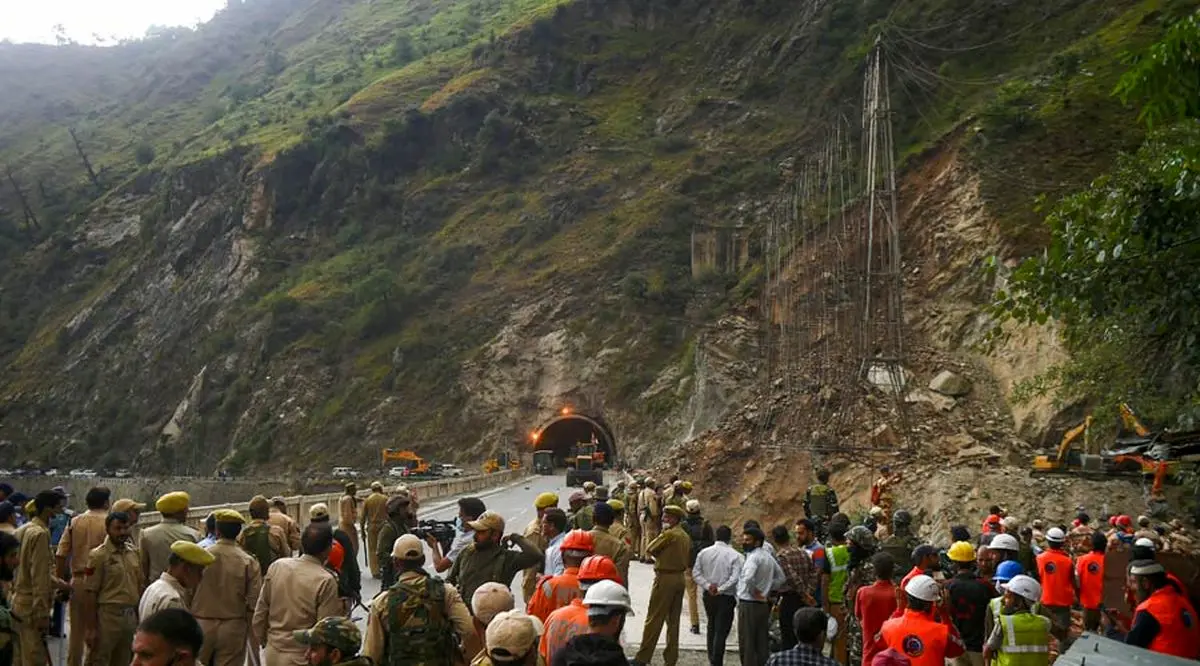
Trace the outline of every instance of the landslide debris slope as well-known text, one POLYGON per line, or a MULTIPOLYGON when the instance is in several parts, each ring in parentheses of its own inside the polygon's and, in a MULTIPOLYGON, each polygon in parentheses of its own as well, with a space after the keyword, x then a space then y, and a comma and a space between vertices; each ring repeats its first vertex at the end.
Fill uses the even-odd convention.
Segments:
MULTIPOLYGON (((0 45, 0 158, 7 170, 0 196, 0 419, 0 439, 13 460, 67 459, 206 473, 218 468, 304 471, 336 462, 370 465, 383 445, 465 460, 524 442, 530 429, 565 403, 603 412, 632 451, 648 457, 675 439, 717 422, 758 374, 753 333, 762 275, 756 252, 738 273, 691 271, 690 237, 697 224, 764 226, 774 198, 791 176, 787 164, 819 146, 832 120, 857 114, 865 56, 879 38, 894 52, 897 137, 904 157, 915 158, 957 136, 979 171, 981 201, 997 224, 996 245, 1008 257, 1031 252, 1040 240, 1032 198, 1086 182, 1139 137, 1125 110, 1108 97, 1122 50, 1155 38, 1165 20, 1195 8, 1195 2, 1076 0, 1014 5, 946 0, 811 2, 472 0, 248 0, 231 4, 197 31, 171 30, 117 48, 0 45)), ((983 258, 968 254, 947 259, 973 266, 983 258)))

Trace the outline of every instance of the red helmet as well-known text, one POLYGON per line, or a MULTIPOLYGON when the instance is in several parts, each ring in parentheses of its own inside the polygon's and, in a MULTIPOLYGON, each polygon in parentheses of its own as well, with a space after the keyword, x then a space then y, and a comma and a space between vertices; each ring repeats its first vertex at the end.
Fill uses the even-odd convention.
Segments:
POLYGON ((561 544, 561 551, 580 551, 588 553, 594 553, 594 540, 591 534, 585 530, 576 529, 567 534, 561 544))
POLYGON ((1127 515, 1121 515, 1117 517, 1115 524, 1120 527, 1132 527, 1133 523, 1132 518, 1127 515))
POLYGON ((595 582, 602 580, 610 580, 625 585, 612 559, 603 555, 594 555, 584 559, 580 567, 578 577, 580 581, 595 582))

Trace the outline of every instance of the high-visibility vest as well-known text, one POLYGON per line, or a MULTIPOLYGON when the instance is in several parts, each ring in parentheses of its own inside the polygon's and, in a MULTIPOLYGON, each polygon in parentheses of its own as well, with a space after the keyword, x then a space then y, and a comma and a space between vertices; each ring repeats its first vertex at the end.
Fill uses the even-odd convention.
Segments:
POLYGON ((998 615, 997 620, 1001 630, 1001 644, 996 659, 998 666, 1046 666, 1049 662, 1049 648, 1051 623, 1048 618, 1028 612, 1021 612, 1010 615, 998 615))
POLYGON ((911 610, 905 612, 903 616, 886 621, 880 631, 880 635, 887 646, 904 654, 909 658, 911 666, 944 666, 945 653, 949 637, 949 626, 934 620, 927 614, 911 610))
POLYGON ((1061 550, 1049 549, 1037 556, 1037 564, 1042 587, 1041 603, 1046 606, 1069 607, 1073 605, 1075 598, 1073 582, 1074 570, 1070 556, 1061 550))
POLYGON ((1159 631, 1148 647, 1152 651, 1190 659, 1200 658, 1200 619, 1189 600, 1176 592, 1172 586, 1168 585, 1155 591, 1137 607, 1136 612, 1149 612, 1159 624, 1159 631))
POLYGON ((533 597, 528 604, 527 613, 537 617, 544 623, 550 614, 557 609, 567 606, 572 600, 583 596, 580 589, 577 566, 565 569, 564 573, 554 576, 544 576, 538 581, 538 585, 533 597))
POLYGON ((845 603, 844 592, 845 584, 848 578, 848 567, 851 558, 848 545, 835 545, 827 549, 830 567, 830 588, 827 595, 831 603, 845 603))
POLYGON ((1081 606, 1086 609, 1099 609, 1103 604, 1104 570, 1104 560, 1105 554, 1101 552, 1090 552, 1079 557, 1076 563, 1076 574, 1079 581, 1080 591, 1079 598, 1081 606))

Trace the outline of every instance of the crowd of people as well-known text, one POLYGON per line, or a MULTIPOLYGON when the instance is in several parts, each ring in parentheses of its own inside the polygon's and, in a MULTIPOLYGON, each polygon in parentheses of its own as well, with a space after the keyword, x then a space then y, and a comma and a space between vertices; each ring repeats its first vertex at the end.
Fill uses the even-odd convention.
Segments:
POLYGON ((954 526, 949 547, 939 548, 916 537, 909 512, 891 507, 894 478, 886 468, 872 491, 873 508, 858 522, 843 513, 824 470, 805 494, 801 519, 769 528, 747 519, 736 536, 731 526, 709 524, 689 482, 673 478, 660 485, 649 477, 618 481, 612 488, 588 483, 566 499, 548 491, 534 498, 535 518, 521 531, 509 531, 505 518, 476 497, 460 498, 453 537, 446 545, 417 521, 419 502, 411 489, 373 484, 365 500, 350 483, 337 503, 337 520, 324 502, 310 506, 305 526, 289 515, 283 498, 254 497, 246 514, 225 508, 209 514, 198 531, 187 524, 191 499, 183 492, 166 493, 155 502, 162 521, 143 528, 138 521, 147 505, 94 487, 85 495, 86 511, 70 516, 60 487, 24 499, 0 483, 0 665, 43 666, 50 662, 45 636, 64 634, 54 623, 56 605, 69 607, 66 666, 179 665, 254 666, 419 665, 621 666, 650 664, 665 627, 664 663, 677 664, 681 628, 704 634, 709 664, 720 666, 736 620, 738 656, 743 666, 938 666, 946 659, 963 666, 1039 666, 1072 643, 1073 609, 1081 609, 1082 627, 1160 653, 1200 659, 1200 626, 1183 583, 1169 574, 1157 557, 1172 541, 1143 518, 1114 517, 1108 531, 1095 529, 1082 509, 1072 526, 1027 526, 994 506, 974 537, 965 526, 954 526), (623 643, 626 621, 635 614, 629 590, 632 562, 652 564, 653 581, 637 654, 627 659, 623 643), (1127 576, 1128 621, 1107 605, 1106 550, 1130 548, 1127 576), (380 580, 382 591, 363 606, 361 583, 364 572, 380 580), (365 637, 350 617, 356 607, 367 612, 365 637), (519 576, 522 607, 510 587, 519 576))

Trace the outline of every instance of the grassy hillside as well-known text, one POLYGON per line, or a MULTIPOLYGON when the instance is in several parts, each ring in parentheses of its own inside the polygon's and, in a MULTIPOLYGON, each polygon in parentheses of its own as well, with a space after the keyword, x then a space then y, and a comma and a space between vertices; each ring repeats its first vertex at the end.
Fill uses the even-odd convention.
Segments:
MULTIPOLYGON (((562 305, 544 328, 565 327, 582 341, 581 357, 606 354, 597 399, 627 424, 653 423, 677 405, 638 399, 666 365, 685 362, 692 338, 715 315, 755 296, 755 275, 691 278, 689 240, 694 223, 763 225, 768 200, 786 177, 785 159, 805 154, 838 118, 857 119, 863 59, 878 40, 891 67, 899 149, 907 159, 934 148, 954 130, 964 129, 997 219, 1019 256, 1040 244, 1034 197, 1064 193, 1088 180, 1141 138, 1127 111, 1109 97, 1124 51, 1155 38, 1165 19, 1196 7, 1195 1, 1064 0, 999 7, 976 0, 794 2, 462 0, 458 1, 246 0, 199 29, 111 49, 0 46, 0 87, 21 91, 0 101, 0 154, 38 213, 41 229, 27 229, 11 187, 0 193, 0 258, 6 268, 2 286, 5 418, 15 424, 37 423, 25 436, 9 434, 26 456, 65 450, 126 460, 151 444, 201 368, 209 367, 190 436, 206 443, 196 466, 270 464, 281 449, 327 456, 329 446, 363 441, 346 454, 366 460, 381 437, 458 451, 498 428, 470 412, 463 373, 521 305, 546 299, 562 305), (191 267, 218 238, 250 243, 254 278, 233 296, 189 295, 188 317, 154 335, 140 330, 155 302, 184 302, 191 267), (220 196, 210 224, 176 252, 175 228, 194 205, 220 196), (138 212, 138 236, 99 248, 82 231, 138 212), (277 385, 280 376, 314 378, 299 416, 281 416, 294 393, 277 385), (87 342, 94 333, 61 333, 84 311, 108 320, 102 345, 87 342), (67 130, 74 127, 99 175, 99 190, 87 182, 67 130), (130 294, 164 272, 174 276, 156 297, 130 294), (366 423, 383 404, 395 404, 381 436, 366 423)), ((513 412, 536 413, 517 391, 513 412)))

